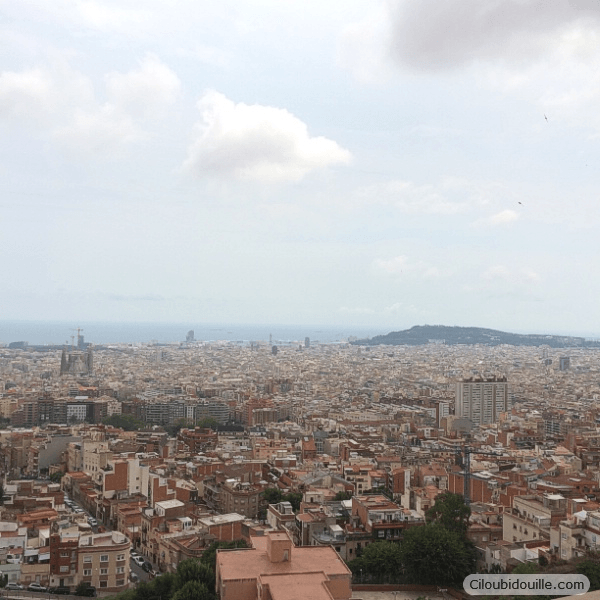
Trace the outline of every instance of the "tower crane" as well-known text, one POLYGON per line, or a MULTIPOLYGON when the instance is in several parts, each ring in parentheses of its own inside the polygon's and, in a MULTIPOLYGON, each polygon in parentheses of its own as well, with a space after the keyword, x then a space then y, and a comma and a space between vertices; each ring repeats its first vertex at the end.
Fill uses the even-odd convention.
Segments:
POLYGON ((504 455, 496 453, 484 451, 464 444, 462 447, 438 446, 428 450, 432 452, 443 452, 454 451, 456 455, 459 464, 463 470, 463 495, 465 504, 470 506, 470 491, 471 471, 470 467, 471 461, 471 454, 501 457, 504 455))
MULTIPOLYGON (((81 332, 85 331, 83 329, 78 327, 79 328, 74 328, 70 330, 77 333, 77 348, 81 347, 80 346, 81 332)), ((76 337, 72 335, 71 337, 72 341, 72 345, 74 346, 74 337, 76 337)))

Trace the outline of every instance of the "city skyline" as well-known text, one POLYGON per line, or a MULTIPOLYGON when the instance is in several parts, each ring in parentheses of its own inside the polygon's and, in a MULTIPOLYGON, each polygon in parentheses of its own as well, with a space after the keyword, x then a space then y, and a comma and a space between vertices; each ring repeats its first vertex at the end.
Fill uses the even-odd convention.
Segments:
POLYGON ((167 9, 157 2, 28 1, 1 4, 3 64, 0 70, 0 131, 3 135, 0 216, 4 235, 0 311, 4 320, 242 323, 290 323, 369 328, 379 332, 403 330, 424 323, 483 327, 516 332, 596 335, 600 309, 595 301, 600 285, 592 265, 596 252, 600 80, 596 68, 600 55, 600 7, 590 2, 479 3, 474 0, 361 2, 175 2, 167 9))

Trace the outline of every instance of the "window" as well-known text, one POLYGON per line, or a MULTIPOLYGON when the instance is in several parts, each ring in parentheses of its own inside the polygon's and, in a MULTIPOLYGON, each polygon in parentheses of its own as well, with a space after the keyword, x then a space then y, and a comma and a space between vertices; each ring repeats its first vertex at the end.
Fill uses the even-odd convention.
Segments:
POLYGON ((86 576, 91 576, 92 574, 92 570, 90 569, 84 569, 83 571, 83 575, 86 576))
POLYGON ((108 582, 106 581, 100 581, 100 585, 101 589, 103 587, 107 587, 108 582))
POLYGON ((116 585, 119 586, 123 586, 125 583, 124 579, 117 579, 116 581, 116 585))
POLYGON ((60 572, 63 573, 68 573, 69 571, 69 566, 67 565, 64 565, 60 566, 60 572))
POLYGON ((100 575, 107 575, 108 573, 108 569, 106 568, 101 568, 100 571, 100 575))
POLYGON ((90 555, 85 555, 83 561, 85 563, 91 563, 92 561, 92 556, 90 555))
POLYGON ((69 552, 65 551, 63 551, 60 553, 60 557, 63 558, 65 558, 69 556, 69 552))
POLYGON ((108 562, 109 558, 108 555, 101 555, 100 560, 102 562, 108 562))
POLYGON ((125 560, 125 554, 120 554, 116 556, 118 561, 125 560))
POLYGON ((119 574, 123 574, 124 572, 124 567, 117 567, 116 569, 116 573, 119 574))

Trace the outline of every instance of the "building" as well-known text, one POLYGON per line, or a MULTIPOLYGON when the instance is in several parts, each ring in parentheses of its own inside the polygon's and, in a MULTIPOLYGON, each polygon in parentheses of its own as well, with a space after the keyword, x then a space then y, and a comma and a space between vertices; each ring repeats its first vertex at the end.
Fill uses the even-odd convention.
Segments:
POLYGON ((508 384, 505 377, 493 377, 485 379, 468 379, 458 383, 456 387, 456 397, 455 412, 457 417, 467 418, 476 425, 488 424, 498 422, 500 415, 508 410, 508 384))
POLYGON ((351 572, 343 561, 331 546, 295 547, 288 533, 284 531, 269 532, 264 536, 251 538, 253 548, 233 550, 217 550, 216 569, 216 587, 221 600, 248 600, 253 599, 292 600, 298 598, 309 598, 313 600, 349 600, 352 594, 351 585, 351 572))
POLYGON ((85 582, 101 591, 117 593, 123 591, 128 588, 130 540, 120 532, 113 531, 108 533, 80 536, 78 551, 78 582, 85 582))

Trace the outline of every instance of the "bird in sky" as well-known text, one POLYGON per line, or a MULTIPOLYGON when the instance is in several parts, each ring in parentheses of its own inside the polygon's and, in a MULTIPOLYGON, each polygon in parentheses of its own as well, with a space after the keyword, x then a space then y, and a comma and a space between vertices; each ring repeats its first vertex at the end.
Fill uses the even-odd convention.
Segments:
POLYGON ((544 115, 544 119, 545 117, 546 122, 548 122, 548 119, 545 113, 544 115))

